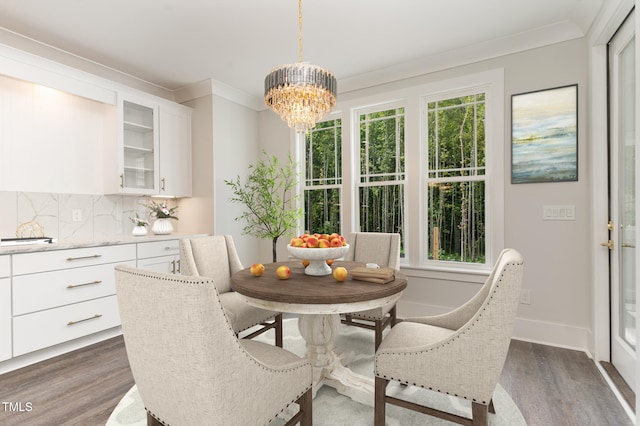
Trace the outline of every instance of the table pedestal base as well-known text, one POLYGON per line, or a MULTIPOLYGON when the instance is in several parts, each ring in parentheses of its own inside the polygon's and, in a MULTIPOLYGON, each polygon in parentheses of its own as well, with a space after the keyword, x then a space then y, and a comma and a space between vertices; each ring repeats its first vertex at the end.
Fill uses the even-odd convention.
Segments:
POLYGON ((318 389, 325 384, 331 386, 339 393, 349 397, 355 401, 373 407, 374 397, 374 380, 355 373, 343 365, 340 356, 334 352, 334 342, 339 330, 340 318, 338 314, 305 314, 300 316, 298 324, 301 335, 306 341, 307 356, 311 361, 313 368, 313 394, 314 398, 318 389))

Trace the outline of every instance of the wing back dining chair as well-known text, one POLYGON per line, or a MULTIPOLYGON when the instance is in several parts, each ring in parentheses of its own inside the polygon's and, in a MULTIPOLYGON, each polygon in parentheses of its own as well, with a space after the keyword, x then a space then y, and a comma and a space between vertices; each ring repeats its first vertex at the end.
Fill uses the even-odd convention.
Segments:
POLYGON ((186 275, 210 277, 214 280, 222 302, 234 331, 238 334, 257 325, 262 325, 258 329, 242 338, 252 338, 274 328, 276 346, 282 347, 282 313, 270 311, 251 306, 244 302, 241 296, 231 289, 231 275, 243 269, 232 238, 228 235, 216 235, 180 240, 180 261, 182 274, 186 275))
MULTIPOLYGON (((354 261, 368 263, 374 263, 382 267, 387 267, 399 270, 400 266, 400 234, 394 233, 357 232, 350 234, 347 240, 350 246, 348 251, 344 258, 345 261, 354 261)), ((396 303, 378 308, 347 314, 341 323, 375 330, 375 349, 377 350, 382 340, 382 332, 388 326, 395 326, 397 317, 396 312, 396 303)))
POLYGON ((494 412, 492 396, 497 384, 507 355, 519 300, 523 269, 523 259, 520 253, 512 249, 506 249, 501 254, 485 284, 475 296, 462 306, 448 313, 430 317, 407 318, 396 326, 386 335, 375 356, 375 426, 385 425, 385 404, 389 403, 462 424, 488 425, 488 411, 494 412), (471 419, 416 404, 386 394, 387 385, 391 380, 451 395, 471 401, 472 411, 471 419))
POLYGON ((115 268, 117 294, 127 355, 139 394, 147 412, 147 425, 266 425, 290 404, 297 401, 301 408, 287 424, 312 425, 312 368, 309 362, 284 349, 256 341, 237 338, 220 300, 215 281, 210 278, 158 273, 121 265, 115 268))

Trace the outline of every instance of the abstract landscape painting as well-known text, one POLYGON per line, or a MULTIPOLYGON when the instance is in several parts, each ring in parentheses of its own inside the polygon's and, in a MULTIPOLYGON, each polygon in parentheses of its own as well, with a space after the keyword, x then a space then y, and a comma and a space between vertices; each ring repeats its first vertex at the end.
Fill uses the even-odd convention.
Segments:
POLYGON ((514 95, 512 97, 512 184, 573 181, 578 181, 577 146, 578 137, 577 126, 577 84, 553 89, 514 95))

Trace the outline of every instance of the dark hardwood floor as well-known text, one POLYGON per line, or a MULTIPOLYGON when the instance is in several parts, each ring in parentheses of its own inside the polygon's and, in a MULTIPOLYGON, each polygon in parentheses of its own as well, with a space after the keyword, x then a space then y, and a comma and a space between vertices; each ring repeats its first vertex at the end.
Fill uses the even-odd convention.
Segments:
MULTIPOLYGON (((0 376, 0 426, 59 426, 64 425, 93 426, 104 425, 111 412, 120 399, 133 384, 133 378, 129 369, 122 337, 118 337, 59 357, 0 376)), ((529 426, 569 426, 573 425, 616 426, 633 425, 592 361, 582 352, 513 340, 500 382, 519 407, 529 426)))

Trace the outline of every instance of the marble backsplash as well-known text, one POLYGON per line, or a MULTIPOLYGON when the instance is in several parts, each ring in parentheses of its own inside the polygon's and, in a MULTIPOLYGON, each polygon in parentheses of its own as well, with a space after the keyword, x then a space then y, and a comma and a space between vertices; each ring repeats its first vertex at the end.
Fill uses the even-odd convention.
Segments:
MULTIPOLYGON (((10 238, 15 237, 17 227, 21 224, 28 222, 37 222, 44 230, 45 236, 58 239, 60 241, 89 240, 126 234, 130 233, 134 225, 129 218, 135 216, 136 212, 142 218, 148 218, 148 211, 145 207, 150 198, 140 196, 102 195, 85 195, 0 191, 0 238, 10 238), (81 220, 73 221, 73 211, 81 211, 81 220)), ((168 205, 175 205, 173 201, 168 205)))

